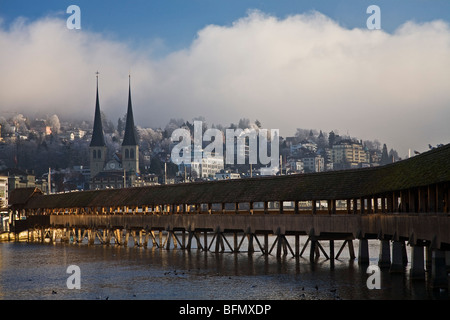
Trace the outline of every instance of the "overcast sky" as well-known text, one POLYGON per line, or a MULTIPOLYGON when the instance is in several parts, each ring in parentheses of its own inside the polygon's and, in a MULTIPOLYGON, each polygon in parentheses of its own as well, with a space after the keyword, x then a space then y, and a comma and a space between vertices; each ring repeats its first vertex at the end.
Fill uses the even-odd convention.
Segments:
POLYGON ((78 1, 81 11, 81 30, 69 30, 66 26, 68 1, 20 1, 4 0, 0 4, 0 116, 10 117, 15 112, 33 116, 39 113, 92 120, 95 101, 95 71, 100 71, 99 84, 101 109, 114 124, 126 112, 129 72, 131 77, 135 121, 138 126, 164 127, 171 118, 189 120, 202 115, 210 125, 237 123, 240 118, 258 119, 266 129, 279 129, 282 136, 295 135, 296 128, 333 130, 365 140, 378 140, 397 150, 403 158, 411 150, 426 151, 429 144, 450 143, 450 23, 450 2, 437 1, 424 7, 423 1, 397 1, 395 6, 381 1, 381 30, 368 30, 366 26, 368 1, 337 1, 330 7, 319 1, 298 5, 298 1, 196 1, 135 1, 136 6, 124 7, 123 1, 93 1, 95 6, 84 1, 78 1))

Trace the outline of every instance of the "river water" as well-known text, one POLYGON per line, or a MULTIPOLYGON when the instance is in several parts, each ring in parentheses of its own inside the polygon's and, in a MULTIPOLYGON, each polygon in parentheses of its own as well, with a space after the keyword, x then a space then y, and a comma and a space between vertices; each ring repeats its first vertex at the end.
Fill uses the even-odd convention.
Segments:
MULTIPOLYGON (((392 274, 387 270, 381 269, 381 289, 367 289, 367 267, 359 266, 357 260, 350 260, 347 248, 332 268, 329 261, 322 256, 313 265, 308 260, 309 249, 305 251, 304 257, 293 258, 289 255, 278 258, 274 255, 264 256, 258 251, 250 255, 245 252, 237 253, 226 252, 222 253, 205 252, 195 249, 188 251, 177 249, 167 250, 127 246, 50 243, 2 242, 0 246, 0 299, 7 300, 224 300, 388 300, 396 299, 420 300, 449 299, 448 292, 429 289, 428 280, 411 282, 408 276, 409 264, 404 274, 392 274), (68 289, 66 280, 72 275, 66 271, 69 265, 77 265, 80 271, 80 289, 68 289)), ((369 241, 370 264, 377 264, 378 256, 378 241, 369 241)), ((336 252, 342 242, 335 240, 336 252)), ((322 242, 324 249, 328 251, 327 242, 322 242)), ((357 241, 354 241, 356 254, 358 249, 357 241)), ((302 237, 301 244, 305 244, 306 238, 302 237)))

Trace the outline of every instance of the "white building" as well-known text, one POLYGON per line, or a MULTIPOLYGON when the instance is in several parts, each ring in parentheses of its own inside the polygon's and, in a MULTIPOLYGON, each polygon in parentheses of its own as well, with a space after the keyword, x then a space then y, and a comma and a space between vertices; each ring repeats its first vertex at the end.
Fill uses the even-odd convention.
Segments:
POLYGON ((8 212, 7 207, 8 209, 8 177, 6 176, 0 176, 0 231, 4 231, 7 230, 9 219, 8 212))
POLYGON ((302 158, 303 164, 303 166, 305 170, 305 172, 320 172, 324 171, 325 167, 324 166, 324 159, 322 156, 318 155, 314 157, 312 157, 302 158))
POLYGON ((223 157, 213 156, 205 156, 202 151, 192 151, 193 159, 190 164, 186 164, 182 163, 179 166, 179 172, 183 175, 185 171, 193 177, 200 178, 215 178, 216 173, 224 170, 224 161, 223 157))
POLYGON ((293 173, 294 172, 300 173, 304 171, 304 168, 303 161, 299 160, 293 160, 289 162, 290 169, 293 173))
POLYGON ((210 178, 215 177, 216 173, 217 173, 224 169, 224 162, 223 157, 203 157, 200 162, 192 162, 191 165, 192 171, 196 171, 197 177, 202 178, 210 178))
POLYGON ((217 173, 216 172, 215 176, 217 180, 225 180, 234 179, 238 179, 240 178, 240 174, 239 173, 235 173, 228 171, 221 171, 217 173))
POLYGON ((259 170, 261 176, 267 176, 276 175, 280 170, 279 166, 273 166, 269 167, 261 167, 259 170))
POLYGON ((6 176, 0 176, 0 211, 8 207, 8 177, 6 176))

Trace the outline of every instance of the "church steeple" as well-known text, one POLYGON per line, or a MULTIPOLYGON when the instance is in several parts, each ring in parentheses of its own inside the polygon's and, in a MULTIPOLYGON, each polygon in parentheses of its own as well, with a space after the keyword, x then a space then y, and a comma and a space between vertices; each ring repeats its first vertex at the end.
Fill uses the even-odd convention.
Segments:
POLYGON ((134 146, 138 145, 137 143, 137 139, 135 129, 133 113, 132 109, 131 94, 130 75, 129 78, 129 90, 128 103, 127 114, 125 131, 122 146, 134 146))
POLYGON ((91 140, 90 147, 93 147, 106 146, 102 125, 102 122, 100 108, 99 104, 98 83, 98 75, 99 73, 97 72, 97 80, 96 101, 94 121, 94 122, 92 138, 91 140))
POLYGON ((90 165, 91 183, 91 188, 97 188, 93 183, 93 178, 99 173, 103 171, 106 161, 106 157, 107 149, 104 137, 99 101, 98 86, 98 71, 97 74, 97 83, 96 102, 95 111, 93 132, 91 142, 89 147, 90 153, 89 161, 90 165))
MULTIPOLYGON (((129 86, 128 105, 126 123, 124 138, 122 144, 122 166, 125 171, 129 173, 128 175, 131 180, 131 177, 135 177, 139 172, 139 150, 138 141, 135 128, 134 121, 132 106, 131 98, 131 94, 130 75, 129 77, 129 86)), ((127 185, 133 185, 132 181, 127 185)))

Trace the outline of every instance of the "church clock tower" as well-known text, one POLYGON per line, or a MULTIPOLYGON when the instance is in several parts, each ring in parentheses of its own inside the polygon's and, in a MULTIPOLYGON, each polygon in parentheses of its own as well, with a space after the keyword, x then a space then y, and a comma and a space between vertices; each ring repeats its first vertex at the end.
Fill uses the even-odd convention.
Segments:
POLYGON ((122 168, 126 173, 128 177, 135 177, 139 172, 139 147, 137 142, 137 138, 134 121, 131 98, 131 94, 130 75, 129 77, 129 88, 128 105, 125 131, 121 149, 122 153, 122 168))
POLYGON ((97 83, 96 102, 95 111, 93 132, 91 142, 89 148, 89 157, 90 169, 91 181, 98 173, 102 171, 105 165, 107 156, 107 149, 105 141, 103 132, 101 115, 99 103, 98 84, 98 71, 97 74, 97 83))

